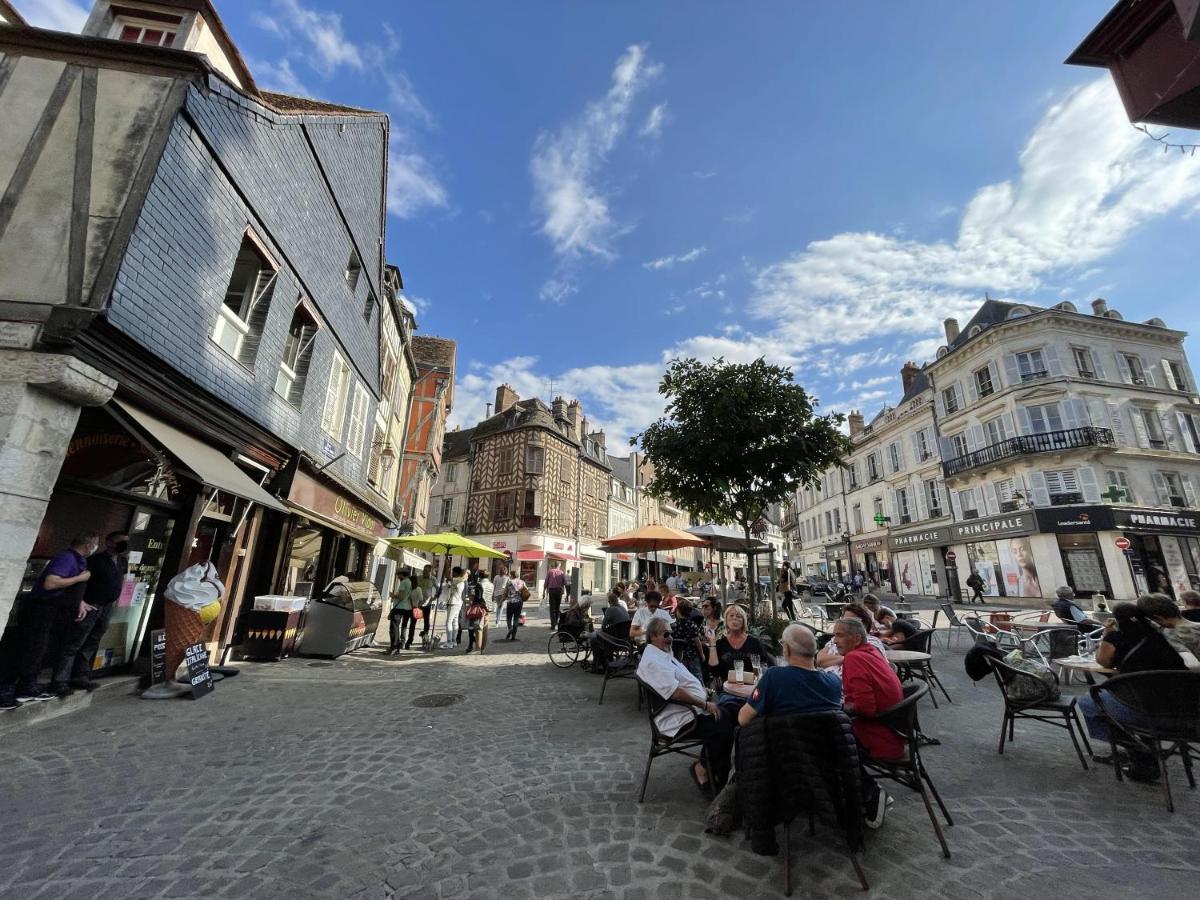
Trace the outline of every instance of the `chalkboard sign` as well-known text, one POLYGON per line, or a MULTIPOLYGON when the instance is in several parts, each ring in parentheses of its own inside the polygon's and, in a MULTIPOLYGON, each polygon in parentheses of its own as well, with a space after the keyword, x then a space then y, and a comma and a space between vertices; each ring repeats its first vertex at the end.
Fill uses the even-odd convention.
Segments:
POLYGON ((151 651, 151 685, 164 683, 166 679, 165 667, 166 663, 166 631, 162 629, 152 630, 150 635, 151 651))
POLYGON ((193 699, 198 699, 213 691, 214 686, 209 669, 207 652, 203 643, 188 645, 185 651, 185 661, 188 672, 188 679, 191 686, 193 699))

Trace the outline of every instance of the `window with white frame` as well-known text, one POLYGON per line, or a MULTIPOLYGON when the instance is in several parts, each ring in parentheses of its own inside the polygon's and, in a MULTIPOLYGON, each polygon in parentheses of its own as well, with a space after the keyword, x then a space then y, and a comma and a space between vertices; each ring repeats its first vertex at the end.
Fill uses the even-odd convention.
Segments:
POLYGON ((544 470, 545 450, 544 446, 531 444, 526 449, 526 453, 525 470, 526 474, 543 474, 544 470))
POLYGON ((172 47, 181 20, 172 16, 173 21, 169 23, 125 16, 116 16, 112 29, 109 34, 110 38, 129 43, 144 44, 161 47, 172 47))
POLYGON ((454 502, 453 498, 446 498, 441 501, 440 520, 440 524, 444 525, 453 523, 453 512, 454 502))
POLYGON ((878 457, 876 453, 872 453, 867 456, 867 464, 869 480, 872 482, 878 480, 881 476, 878 457))
POLYGON ((351 376, 350 368, 340 353, 335 351, 326 392, 326 397, 322 415, 321 429, 339 442, 342 438, 351 376))
POLYGON ((976 498, 976 490, 973 488, 957 491, 957 496, 959 507, 964 518, 969 519, 974 518, 978 518, 980 514, 976 498))
POLYGON ((1105 500, 1115 503, 1133 503, 1137 502, 1130 486, 1127 470, 1122 469, 1106 469, 1105 474, 1107 489, 1102 496, 1105 500))
POLYGON ((1129 372, 1131 383, 1138 385, 1146 385, 1147 381, 1144 368, 1140 357, 1135 354, 1119 354, 1129 372))
POLYGON ((964 457, 969 453, 969 447, 966 434, 964 431, 950 437, 951 446, 955 458, 964 457))
POLYGON ((854 488, 858 487, 858 472, 857 461, 855 461, 850 463, 848 470, 848 475, 849 487, 854 488))
POLYGON ((1196 414, 1188 412, 1179 412, 1177 416, 1180 426, 1181 435, 1190 440, 1190 449, 1194 452, 1200 453, 1200 417, 1196 414))
POLYGON ((446 481, 447 485, 454 485, 457 483, 459 467, 459 463, 448 463, 446 470, 446 481))
POLYGON ((1043 355, 1039 348, 1015 354, 1018 369, 1022 382, 1042 378, 1048 375, 1043 355))
POLYGON ((298 408, 301 402, 318 325, 312 315, 303 304, 298 304, 294 311, 275 383, 275 393, 298 408))
POLYGON ((515 504, 516 500, 514 491, 503 491, 495 495, 496 496, 493 514, 493 522, 498 524, 503 523, 513 518, 515 514, 515 504))
POLYGON ((1028 405, 1025 409, 1028 414, 1032 433, 1041 434, 1063 430, 1063 421, 1059 403, 1028 405))
POLYGON ((842 525, 840 517, 840 509, 835 508, 833 511, 833 528, 835 533, 840 533, 842 530, 842 525))
POLYGON ((1002 416, 997 416, 988 420, 983 423, 983 428, 986 439, 986 444, 991 445, 998 444, 1004 441, 1007 437, 1002 416))
POLYGON ((941 507, 941 502, 939 486, 936 479, 927 479, 924 483, 924 490, 930 517, 936 517, 943 514, 941 507))
POLYGON ((986 366, 974 372, 974 380, 977 393, 980 398, 986 397, 994 393, 994 385, 992 379, 990 366, 986 366))
POLYGON ((852 509, 852 517, 853 527, 856 533, 859 533, 863 531, 863 523, 862 508, 860 504, 855 504, 852 509))
POLYGON ((899 442, 894 442, 889 445, 888 449, 890 468, 891 473, 896 473, 901 470, 902 465, 899 442))
POLYGON ((354 386, 353 400, 351 406, 349 427, 345 446, 348 453, 358 458, 362 458, 366 432, 369 395, 365 387, 360 383, 356 382, 354 386))
POLYGON ((917 433, 917 444, 920 461, 925 461, 931 458, 932 454, 929 437, 929 433, 928 429, 920 429, 917 433))
POLYGON ((507 475, 512 474, 515 470, 516 457, 515 450, 510 447, 504 447, 499 452, 499 462, 498 469, 500 475, 507 475))
POLYGON ((1133 414, 1138 417, 1144 427, 1150 449, 1166 449, 1167 445, 1161 421, 1156 410, 1147 407, 1133 406, 1133 414))
POLYGON ((909 505, 908 488, 897 488, 895 495, 898 514, 903 525, 912 521, 909 505))
POLYGON ((942 391, 943 404, 946 413, 951 414, 958 411, 959 407, 959 401, 957 385, 951 385, 942 391))
POLYGON ((1188 504, 1181 477, 1179 473, 1172 471, 1161 471, 1154 473, 1154 477, 1160 505, 1176 507, 1186 507, 1188 504))
POLYGON ((1097 377, 1095 364, 1090 349, 1082 347, 1072 347, 1071 349, 1074 362, 1079 376, 1083 378, 1094 379, 1097 377))
POLYGON ((1062 505, 1082 502, 1082 495, 1076 469, 1058 469, 1042 472, 1045 482, 1051 505, 1062 505))
POLYGON ((277 276, 277 270, 247 233, 242 240, 212 335, 212 340, 232 357, 247 366, 253 365, 277 276))

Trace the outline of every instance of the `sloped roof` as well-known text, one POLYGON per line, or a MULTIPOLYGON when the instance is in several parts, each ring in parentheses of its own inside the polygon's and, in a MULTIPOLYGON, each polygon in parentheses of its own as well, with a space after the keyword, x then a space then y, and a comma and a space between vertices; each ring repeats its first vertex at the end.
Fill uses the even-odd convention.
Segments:
POLYGON ((549 407, 536 397, 525 400, 520 400, 511 407, 477 424, 474 428, 473 440, 520 428, 540 427, 554 432, 564 439, 578 446, 578 442, 570 433, 567 423, 555 419, 549 407))
POLYGON ((1011 310, 1017 306, 1023 306, 1035 311, 1039 311, 1043 308, 1024 303, 1020 304, 997 300, 987 299, 980 307, 968 322, 962 327, 959 336, 948 346, 951 351, 955 350, 969 339, 968 335, 974 327, 986 328, 1006 321, 1011 310))
POLYGON ((16 8, 6 0, 0 0, 0 14, 6 19, 8 24, 15 25, 25 25, 27 22, 16 8))
POLYGON ((614 478, 630 487, 636 487, 636 472, 632 457, 620 457, 609 455, 608 460, 614 478))
POLYGON ((914 376, 908 388, 904 393, 900 401, 901 405, 913 399, 930 388, 930 382, 923 366, 914 376))
POLYGON ((384 114, 379 111, 337 104, 331 102, 270 91, 259 91, 258 95, 265 103, 280 112, 299 114, 311 113, 322 114, 371 116, 379 117, 384 114))
POLYGON ((412 349, 414 358, 418 363, 453 370, 455 365, 456 349, 456 342, 452 339, 430 336, 415 335, 412 340, 412 349))
POLYGON ((443 448, 443 460, 469 456, 470 444, 475 432, 473 428, 447 432, 444 437, 443 448))

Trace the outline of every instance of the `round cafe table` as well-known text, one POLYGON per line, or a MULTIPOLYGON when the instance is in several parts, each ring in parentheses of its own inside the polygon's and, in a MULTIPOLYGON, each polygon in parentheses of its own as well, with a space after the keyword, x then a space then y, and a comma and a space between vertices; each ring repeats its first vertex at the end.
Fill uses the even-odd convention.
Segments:
POLYGON ((1095 684, 1094 674, 1110 675, 1116 674, 1117 670, 1102 666, 1092 657, 1082 657, 1077 656, 1052 659, 1052 665, 1070 672, 1077 671, 1083 674, 1086 682, 1090 685, 1095 684))
POLYGON ((928 661, 932 659, 932 654, 916 651, 898 649, 885 651, 885 656, 889 663, 893 663, 902 664, 928 661))

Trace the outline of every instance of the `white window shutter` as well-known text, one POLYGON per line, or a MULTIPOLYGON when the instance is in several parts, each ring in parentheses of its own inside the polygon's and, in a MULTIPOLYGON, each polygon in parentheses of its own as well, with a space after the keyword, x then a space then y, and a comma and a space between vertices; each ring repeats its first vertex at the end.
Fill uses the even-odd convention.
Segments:
POLYGON ((915 461, 921 461, 920 438, 920 431, 912 433, 912 439, 913 457, 915 461))
POLYGON ((1159 472, 1154 472, 1153 478, 1159 506, 1170 506, 1170 491, 1169 486, 1163 474, 1159 472))
POLYGON ((1063 421, 1065 429, 1072 429, 1080 427, 1087 424, 1086 410, 1081 408, 1083 406, 1082 401, 1073 398, 1064 400, 1061 405, 1063 416, 1063 421))
POLYGON ((1127 438, 1124 426, 1124 420, 1120 406, 1117 402, 1109 401, 1104 401, 1109 414, 1109 425, 1113 432, 1115 442, 1117 446, 1123 446, 1127 445, 1127 438))
POLYGON ((1063 367, 1059 356, 1057 344, 1049 344, 1043 350, 1043 354, 1048 373, 1052 376, 1059 376, 1063 374, 1063 367))
POLYGON ((962 521, 962 511, 957 491, 950 491, 950 504, 955 520, 962 521))
POLYGON ((902 471, 906 466, 905 450, 902 441, 897 441, 895 445, 896 446, 899 469, 902 471))
POLYGON ((1187 474, 1181 474, 1180 479, 1188 508, 1195 509, 1197 504, 1196 490, 1194 486, 1192 477, 1187 474))
POLYGON ((979 398, 976 375, 973 373, 967 380, 969 395, 969 401, 972 403, 976 402, 979 398))
POLYGON ((1196 453, 1197 449, 1192 437, 1185 413, 1180 412, 1176 412, 1175 417, 1178 433, 1187 452, 1196 453))
POLYGON ((1090 467, 1080 467, 1077 471, 1077 475, 1081 492, 1086 503, 1100 503, 1100 491, 1094 470, 1090 467))
POLYGON ((1158 386, 1161 379, 1156 378, 1155 372, 1158 367, 1156 364, 1148 364, 1145 358, 1139 356, 1145 376, 1146 381, 1148 386, 1154 387, 1158 386))
POLYGON ((921 480, 914 483, 910 483, 910 505, 914 512, 915 519, 923 521, 928 517, 928 507, 924 484, 921 480))
POLYGON ((1132 374, 1128 362, 1123 354, 1119 352, 1115 354, 1115 359, 1117 364, 1119 376, 1121 381, 1126 384, 1133 384, 1132 374))
POLYGON ((1099 353, 1093 351, 1089 353, 1091 358, 1094 374, 1098 380, 1106 380, 1106 373, 1099 353))
POLYGON ((943 402, 942 392, 940 389, 935 392, 934 400, 936 413, 939 418, 945 417, 945 410, 943 402))
POLYGON ((1150 442, 1147 430, 1139 408, 1135 407, 1131 407, 1131 418, 1133 425, 1134 433, 1137 446, 1146 449, 1150 449, 1150 442))
POLYGON ((1018 425, 1019 423, 1019 433, 1022 435, 1029 435, 1033 433, 1030 417, 1027 408, 1019 405, 1016 410, 1018 425))
POLYGON ((1029 486, 1029 491, 1032 502, 1035 506, 1042 507, 1049 506, 1049 494, 1044 475, 1038 471, 1029 472, 1027 477, 1029 486))
POLYGON ((1017 361, 1015 355, 1011 354, 1004 355, 1005 371, 1005 377, 1006 385, 1011 386, 1016 385, 1021 383, 1020 373, 1017 361))
POLYGON ((1173 390, 1179 390, 1183 389, 1176 383, 1170 364, 1170 360, 1161 359, 1161 370, 1163 374, 1164 382, 1165 386, 1173 390))
POLYGON ((1168 414, 1159 413, 1159 418, 1162 424, 1162 428, 1165 439, 1170 450, 1180 450, 1180 439, 1177 437, 1176 428, 1177 421, 1175 416, 1168 414))
POLYGON ((944 436, 939 436, 938 441, 941 459, 952 459, 955 454, 953 445, 948 437, 944 436))
POLYGON ((334 435, 340 439, 340 423, 335 423, 334 419, 338 403, 339 387, 339 374, 342 364, 341 355, 335 352, 332 361, 321 422, 322 431, 334 435))
POLYGON ((969 447, 972 451, 980 449, 985 446, 985 440, 982 427, 978 425, 973 425, 967 430, 967 434, 969 447))
POLYGON ((988 482, 983 485, 984 512, 989 515, 996 514, 999 512, 999 502, 995 486, 992 482, 988 482))

